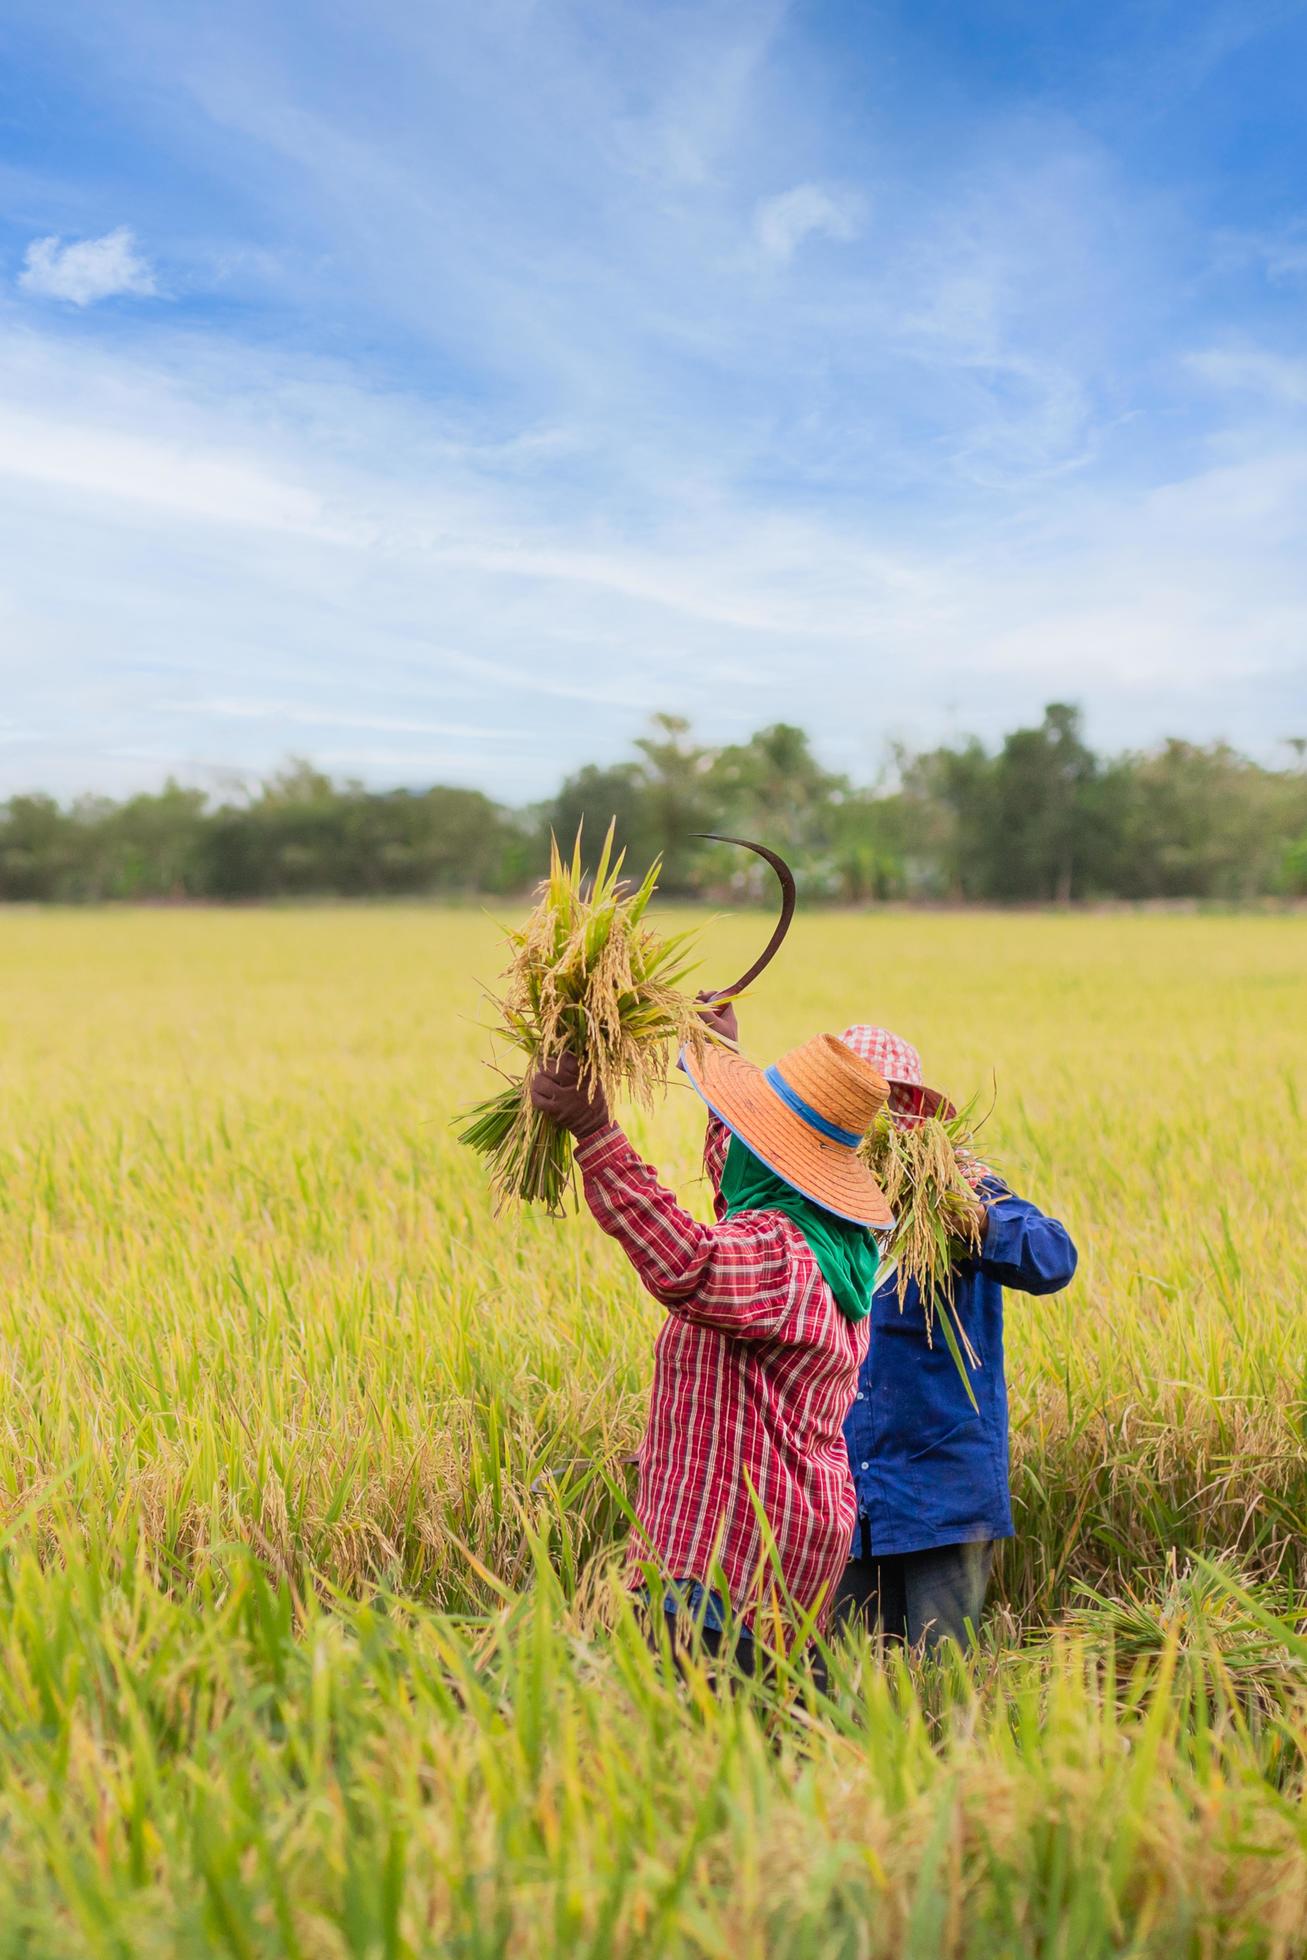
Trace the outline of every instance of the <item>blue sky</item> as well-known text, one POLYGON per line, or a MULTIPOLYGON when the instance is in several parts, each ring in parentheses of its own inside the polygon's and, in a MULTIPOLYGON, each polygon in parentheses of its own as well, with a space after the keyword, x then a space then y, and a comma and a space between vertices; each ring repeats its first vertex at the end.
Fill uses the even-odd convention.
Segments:
POLYGON ((1307 3, 945 4, 484 0, 475 5, 6 0, 0 57, 0 794, 41 784, 63 794, 264 772, 292 751, 375 783, 474 782, 526 800, 582 759, 621 755, 652 709, 680 709, 715 740, 782 718, 807 725, 829 763, 869 778, 891 738, 923 743, 971 730, 991 738, 1056 698, 1078 699, 1101 746, 1224 736, 1269 759, 1307 713, 1307 3))

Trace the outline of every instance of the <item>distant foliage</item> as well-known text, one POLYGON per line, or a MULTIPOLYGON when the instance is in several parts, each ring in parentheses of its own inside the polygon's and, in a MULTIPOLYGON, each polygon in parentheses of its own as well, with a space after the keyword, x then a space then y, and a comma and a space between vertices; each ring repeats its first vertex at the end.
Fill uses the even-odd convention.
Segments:
POLYGON ((420 893, 491 892, 518 887, 536 872, 535 825, 518 818, 478 791, 440 786, 421 792, 373 792, 356 783, 335 784, 305 763, 296 763, 248 797, 211 804, 203 793, 169 782, 161 794, 139 796, 121 804, 83 800, 64 811, 46 796, 15 797, 0 813, 0 899, 50 901, 201 899, 250 901, 302 896, 379 896, 420 893))
POLYGON ((1036 727, 1014 730, 992 752, 974 738, 920 753, 893 750, 877 783, 862 787, 820 765, 800 727, 778 723, 726 748, 700 746, 681 717, 659 714, 629 761, 581 768, 543 806, 518 811, 478 791, 447 786, 385 792, 333 781, 302 761, 250 792, 217 800, 178 784, 119 803, 86 797, 65 808, 46 795, 21 795, 0 806, 0 900, 38 902, 189 899, 240 901, 335 895, 354 897, 519 891, 534 882, 547 858, 549 832, 570 840, 582 821, 597 843, 612 820, 633 865, 663 860, 662 888, 673 894, 742 901, 767 895, 766 869, 730 848, 699 842, 704 830, 754 835, 786 852, 810 901, 921 900, 982 903, 1059 903, 1092 899, 1244 901, 1265 895, 1307 895, 1307 743, 1289 742, 1286 767, 1266 768, 1221 742, 1201 747, 1175 738, 1152 750, 1102 758, 1088 747, 1076 708, 1054 702, 1036 727))

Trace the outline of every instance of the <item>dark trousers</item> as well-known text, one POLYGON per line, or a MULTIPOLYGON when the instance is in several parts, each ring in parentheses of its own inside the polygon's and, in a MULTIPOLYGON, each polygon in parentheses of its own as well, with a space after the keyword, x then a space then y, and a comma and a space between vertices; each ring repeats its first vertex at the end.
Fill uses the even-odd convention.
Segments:
MULTIPOLYGON (((717 1629, 704 1626, 698 1629, 698 1658, 712 1687, 719 1687, 723 1678, 717 1666, 724 1652, 730 1654, 736 1673, 725 1675, 726 1684, 732 1688, 737 1684, 736 1676, 754 1677, 767 1684, 774 1670, 767 1655, 759 1657, 754 1639, 741 1633, 732 1645, 727 1635, 717 1629)), ((669 1624, 667 1630, 671 1640, 671 1659, 678 1673, 684 1678, 687 1649, 674 1627, 669 1624)), ((655 1652, 661 1654, 664 1650, 656 1621, 648 1617, 645 1625, 646 1639, 655 1652)))
POLYGON ((933 1650, 947 1638, 966 1650, 978 1626, 993 1564, 993 1541, 957 1544, 912 1553, 875 1556, 864 1519, 862 1556, 850 1559, 836 1591, 832 1609, 832 1632, 858 1625, 893 1642, 933 1650))

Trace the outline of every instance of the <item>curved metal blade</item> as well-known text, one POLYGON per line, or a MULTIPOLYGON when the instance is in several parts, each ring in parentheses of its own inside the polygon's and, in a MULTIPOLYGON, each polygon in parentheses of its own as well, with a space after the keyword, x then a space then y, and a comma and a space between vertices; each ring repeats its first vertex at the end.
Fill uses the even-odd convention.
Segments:
POLYGON ((739 994, 759 977, 781 946, 790 927, 796 904, 796 889, 794 875, 783 858, 769 848, 751 840, 712 833, 696 833, 702 839, 737 845, 758 855, 772 867, 778 878, 781 890, 781 909, 777 924, 763 952, 734 984, 718 995, 719 999, 739 994))

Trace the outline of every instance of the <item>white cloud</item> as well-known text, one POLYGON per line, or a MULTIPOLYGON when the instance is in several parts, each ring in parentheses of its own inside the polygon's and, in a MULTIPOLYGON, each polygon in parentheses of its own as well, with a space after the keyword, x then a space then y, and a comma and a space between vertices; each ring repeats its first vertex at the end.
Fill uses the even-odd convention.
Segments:
MULTIPOLYGON (((332 536, 332 528, 316 492, 267 466, 259 456, 222 444, 212 423, 205 425, 202 443, 171 444, 161 428, 142 435, 137 430, 51 413, 47 403, 36 413, 0 401, 0 477, 13 477, 82 496, 89 503, 103 499, 116 505, 139 504, 178 519, 191 518, 226 525, 332 536)), ((163 406, 161 389, 153 406, 163 406)))
POLYGON ((1307 222, 1300 220, 1285 227, 1278 233, 1262 238, 1261 249, 1268 278, 1274 283, 1299 283, 1307 276, 1307 222))
POLYGON ((1297 218, 1273 230, 1261 231, 1231 231, 1218 234, 1215 241, 1214 262, 1219 270, 1242 269, 1249 266, 1260 267, 1269 282, 1278 285, 1301 283, 1307 276, 1307 219, 1297 218))
POLYGON ((1307 362, 1255 347, 1204 350, 1189 357, 1188 367, 1203 379, 1222 389, 1246 392, 1296 407, 1307 407, 1307 362))
MULTIPOLYGON (((506 735, 502 725, 481 725, 456 722, 417 719, 408 715, 378 715, 359 708, 337 709, 306 706, 302 701, 220 697, 177 703, 179 709, 190 714, 202 714, 221 720, 276 721, 283 728, 333 728, 395 735, 412 738, 438 735, 466 740, 504 741, 506 735)), ((159 704, 165 712, 169 704, 159 704)))
POLYGON ((384 783, 443 775, 527 799, 585 758, 619 753, 652 708, 683 707, 711 740, 769 720, 802 718, 832 762, 868 775, 887 734, 936 739, 949 719, 991 737, 1059 695, 1084 700, 1095 737, 1110 746, 1156 728, 1265 745, 1274 709, 1300 689, 1307 597, 1297 550, 1307 503, 1307 444, 1268 450, 1260 432, 1157 491, 1073 479, 1004 526, 986 516, 896 529, 887 517, 812 508, 723 478, 687 508, 668 469, 658 471, 637 522, 615 523, 509 462, 502 429, 485 442, 448 443, 435 410, 358 385, 343 374, 245 351, 238 371, 188 338, 192 370, 0 335, 0 365, 25 403, 0 417, 0 525, 13 546, 0 599, 0 686, 23 741, 4 743, 0 787, 123 788, 227 765, 262 774, 293 748, 384 783))
POLYGON ((861 230, 865 215, 865 203, 860 194, 844 187, 826 188, 809 182, 759 202, 754 212, 754 234, 765 255, 780 262, 787 262, 807 237, 820 234, 839 242, 850 242, 861 230))
POLYGON ((139 252, 133 232, 128 227, 120 227, 98 238, 64 244, 57 234, 35 240, 28 246, 18 284, 25 291, 37 296, 64 300, 81 307, 118 295, 152 296, 157 292, 153 270, 148 260, 139 252))
MULTIPOLYGON (((201 328, 202 307, 136 309, 104 336, 0 309, 0 698, 24 735, 0 757, 0 786, 131 787, 174 767, 272 768, 291 745, 389 782, 431 769, 527 798, 584 758, 619 754, 650 708, 683 707, 712 740, 772 719, 803 719, 831 761, 866 774, 888 733, 925 741, 962 727, 993 737, 1058 694, 1084 700, 1097 741, 1222 732, 1263 750, 1288 719, 1307 641, 1307 444, 1290 425, 1302 376, 1207 306, 1180 330, 1172 300, 1193 285, 1186 227, 1069 122, 1034 116, 960 123, 941 144, 827 113, 824 93, 793 88, 782 0, 716 0, 669 15, 631 0, 508 0, 436 13, 384 0, 368 23, 365 87, 345 9, 310 62, 268 37, 250 0, 230 0, 201 45, 168 8, 129 9, 132 62, 169 118, 148 132, 151 167, 182 137, 180 186, 194 181, 187 134, 229 193, 237 237, 199 240, 189 194, 150 217, 179 285, 236 297, 201 328), (827 251, 870 228, 859 185, 874 186, 874 250, 827 251), (1181 344, 1240 351, 1205 368, 1175 355, 1181 344)), ((82 306, 107 288, 85 266, 115 241, 153 284, 130 232, 82 244, 38 240, 23 284, 82 306)), ((1294 272, 1301 235, 1292 228, 1234 270, 1257 288, 1294 272)))

